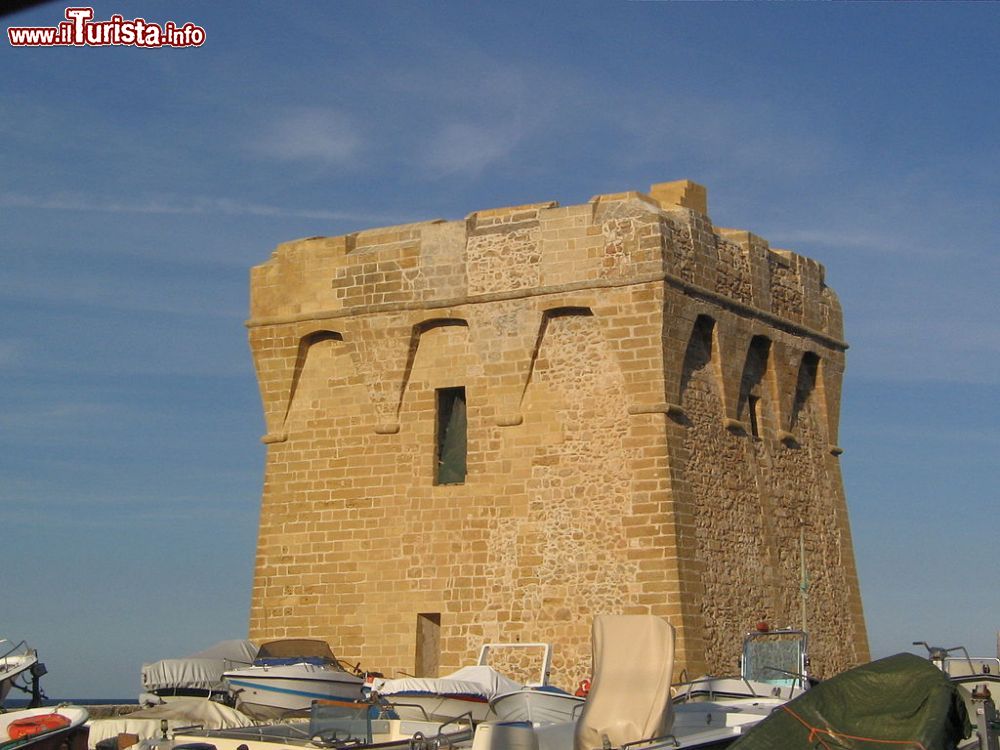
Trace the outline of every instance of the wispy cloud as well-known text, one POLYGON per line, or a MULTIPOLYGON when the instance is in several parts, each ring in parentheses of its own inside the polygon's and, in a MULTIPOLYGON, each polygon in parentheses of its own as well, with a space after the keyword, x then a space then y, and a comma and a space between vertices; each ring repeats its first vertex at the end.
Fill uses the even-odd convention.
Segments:
POLYGON ((208 497, 180 497, 173 495, 167 497, 157 494, 138 491, 132 494, 122 494, 118 488, 106 487, 103 493, 98 486, 67 495, 38 495, 38 486, 25 484, 23 488, 15 486, 7 498, 19 509, 20 514, 4 520, 19 527, 26 528, 50 526, 53 518, 64 514, 52 512, 60 509, 71 511, 82 506, 90 508, 92 512, 76 519, 72 525, 88 528, 107 528, 109 515, 119 524, 167 523, 173 527, 186 521, 203 523, 213 518, 221 522, 246 511, 246 498, 240 497, 227 500, 216 495, 208 497))
POLYGON ((430 137, 421 160, 425 167, 442 176, 461 174, 476 176, 489 166, 507 157, 516 147, 523 133, 515 122, 504 125, 485 125, 468 122, 457 122, 446 125, 430 137))
POLYGON ((806 244, 827 248, 859 250, 874 252, 900 252, 911 249, 900 234, 890 231, 872 231, 861 228, 840 229, 829 227, 780 230, 770 241, 773 246, 794 249, 797 245, 806 244))
POLYGON ((58 402, 51 404, 38 405, 34 408, 6 409, 0 416, 0 425, 5 430, 28 427, 33 428, 43 425, 49 430, 87 422, 94 417, 110 413, 114 408, 109 404, 92 402, 58 402))
POLYGON ((363 142, 360 129, 346 115, 333 109, 297 107, 284 112, 279 116, 262 124, 251 143, 251 150, 260 156, 283 161, 302 161, 344 166, 354 162, 362 150, 363 142))
POLYGON ((0 207, 61 211, 74 211, 143 214, 232 215, 289 218, 302 218, 338 221, 356 221, 361 222, 395 220, 399 218, 361 212, 341 211, 307 208, 294 208, 227 198, 200 196, 185 197, 168 195, 129 199, 74 193, 63 193, 44 195, 9 192, 0 192, 0 207))

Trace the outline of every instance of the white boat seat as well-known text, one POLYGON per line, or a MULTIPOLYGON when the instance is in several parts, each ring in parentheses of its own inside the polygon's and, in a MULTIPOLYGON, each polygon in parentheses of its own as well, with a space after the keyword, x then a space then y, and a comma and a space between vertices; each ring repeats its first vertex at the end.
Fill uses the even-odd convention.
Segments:
POLYGON ((674 627, 659 617, 640 615, 599 615, 594 618, 592 629, 593 667, 592 686, 574 733, 574 750, 598 750, 610 742, 610 747, 620 747, 624 744, 663 736, 669 733, 673 719, 670 690, 674 656, 674 627))

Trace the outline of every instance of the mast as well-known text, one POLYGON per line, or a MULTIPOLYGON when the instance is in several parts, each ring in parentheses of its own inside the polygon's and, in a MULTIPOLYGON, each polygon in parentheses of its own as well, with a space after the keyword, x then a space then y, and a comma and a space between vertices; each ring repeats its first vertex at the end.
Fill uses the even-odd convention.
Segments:
MULTIPOLYGON (((799 587, 800 591, 801 613, 801 630, 807 633, 807 606, 809 582, 805 554, 805 520, 800 518, 800 582, 799 587)), ((998 634, 998 650, 1000 650, 1000 634, 998 634)))

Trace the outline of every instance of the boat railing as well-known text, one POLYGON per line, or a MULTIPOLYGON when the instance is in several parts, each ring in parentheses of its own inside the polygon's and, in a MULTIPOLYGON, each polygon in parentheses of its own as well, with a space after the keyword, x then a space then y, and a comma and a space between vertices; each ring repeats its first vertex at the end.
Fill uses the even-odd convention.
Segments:
POLYGON ((984 674, 1000 675, 1000 657, 969 657, 966 653, 966 657, 949 657, 944 660, 944 671, 950 676, 955 677, 970 676, 984 674), (960 665, 966 667, 968 672, 960 672, 954 668, 960 665))
POLYGON ((408 742, 409 750, 440 750, 440 748, 455 748, 460 743, 464 743, 473 736, 474 723, 471 711, 452 718, 438 726, 436 735, 428 737, 421 732, 415 732, 408 742), (457 726, 454 732, 447 732, 446 728, 453 725, 457 726), (464 732, 461 726, 465 725, 464 732))
POLYGON ((928 651, 928 659, 940 669, 951 677, 959 677, 993 673, 991 667, 996 669, 996 673, 1000 675, 1000 658, 988 657, 970 657, 967 649, 963 646, 959 646, 948 648, 933 646, 924 641, 916 641, 911 645, 922 646, 928 651), (953 665, 963 664, 968 669, 968 673, 956 673, 953 669, 953 665), (956 652, 963 653, 962 657, 954 657, 949 655, 956 652))
MULTIPOLYGON (((633 748, 668 743, 673 747, 679 747, 682 745, 674 734, 667 734, 661 736, 622 744, 618 750, 632 750, 633 748)), ((605 736, 605 746, 601 750, 611 750, 611 746, 605 736)))
POLYGON ((541 642, 503 642, 499 643, 487 643, 482 646, 477 662, 478 666, 488 666, 489 654, 500 649, 542 649, 542 662, 537 682, 529 682, 527 686, 536 687, 548 685, 551 673, 552 651, 552 644, 541 642))
POLYGON ((678 691, 674 698, 674 703, 686 703, 695 695, 704 692, 710 700, 714 700, 716 691, 715 684, 721 680, 731 680, 741 682, 745 685, 749 694, 753 697, 763 697, 746 677, 739 675, 723 677, 709 675, 688 681, 676 686, 678 691), (707 690, 703 691, 695 690, 698 685, 708 685, 707 690), (683 686, 683 692, 680 691, 683 686))
POLYGON ((436 739, 450 747, 454 744, 453 738, 455 734, 461 733, 464 725, 464 730, 471 735, 474 728, 474 721, 471 712, 467 712, 450 719, 439 725, 436 739), (456 726, 456 730, 449 735, 445 732, 445 728, 453 725, 456 726))
POLYGON ((430 718, 424 706, 420 704, 397 701, 389 701, 383 696, 378 696, 380 700, 386 703, 394 709, 400 707, 420 709, 418 710, 422 715, 424 721, 430 722, 430 718))
POLYGON ((0 642, 0 661, 4 661, 8 658, 13 656, 22 657, 30 654, 31 650, 26 641, 23 640, 12 646, 5 648, 5 644, 13 643, 7 639, 2 639, 0 642))

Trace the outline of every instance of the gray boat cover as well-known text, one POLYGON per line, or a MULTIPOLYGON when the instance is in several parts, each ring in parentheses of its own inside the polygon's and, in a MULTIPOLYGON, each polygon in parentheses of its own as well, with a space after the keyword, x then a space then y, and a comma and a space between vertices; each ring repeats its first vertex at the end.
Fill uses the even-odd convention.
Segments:
POLYGON ((575 729, 574 750, 595 750, 605 746, 605 739, 614 747, 662 736, 668 733, 673 720, 671 705, 670 685, 674 656, 674 627, 659 617, 642 615, 601 615, 594 618, 592 629, 592 686, 575 729))
POLYGON ((794 700, 780 707, 731 746, 731 750, 750 750, 835 748, 839 750, 872 750, 876 748, 922 748, 926 750, 944 750, 955 747, 959 740, 970 735, 971 727, 965 706, 957 689, 942 672, 926 660, 910 653, 901 653, 850 670, 818 684, 794 700))
POLYGON ((181 727, 198 726, 205 729, 224 729, 249 726, 253 724, 251 719, 236 710, 204 698, 182 698, 151 708, 138 711, 119 717, 89 721, 89 748, 95 748, 99 741, 124 733, 138 735, 140 739, 155 739, 161 736, 161 721, 166 719, 169 732, 181 727))
POLYGON ((401 693, 464 696, 476 696, 490 700, 499 695, 519 690, 524 686, 490 667, 477 665, 462 668, 451 674, 441 678, 419 678, 413 677, 394 679, 376 679, 372 685, 372 690, 384 696, 397 695, 401 693))
POLYGON ((222 677, 225 671, 250 665, 255 659, 258 649, 255 644, 247 640, 226 640, 186 657, 162 660, 151 664, 144 664, 141 670, 142 687, 147 691, 178 689, 192 689, 221 692, 227 691, 227 687, 222 677))

